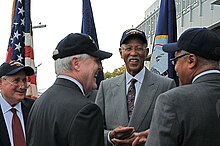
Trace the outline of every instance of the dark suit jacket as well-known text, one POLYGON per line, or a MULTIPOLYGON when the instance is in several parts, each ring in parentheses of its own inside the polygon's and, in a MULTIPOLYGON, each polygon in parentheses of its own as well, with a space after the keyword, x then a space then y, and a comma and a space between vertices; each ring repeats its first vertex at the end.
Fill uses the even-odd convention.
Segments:
POLYGON ((78 86, 73 82, 66 79, 58 78, 53 85, 38 98, 35 102, 30 112, 28 121, 27 126, 27 131, 28 135, 27 140, 27 145, 30 146, 103 146, 104 141, 103 138, 103 122, 102 118, 101 111, 97 105, 93 103, 87 98, 84 96, 78 86))
POLYGON ((189 85, 182 86, 175 88, 160 95, 157 100, 154 112, 150 129, 150 133, 147 139, 147 146, 220 146, 220 122, 217 115, 216 108, 216 103, 220 98, 220 74, 215 74, 213 73, 202 76, 195 80, 195 82, 189 85))
POLYGON ((93 102, 95 102, 96 97, 97 93, 98 90, 92 90, 85 96, 93 102))
POLYGON ((218 114, 219 120, 220 118, 220 99, 219 99, 216 104, 217 116, 218 114))
MULTIPOLYGON (((11 146, 11 145, 7 129, 5 121, 3 115, 1 108, 0 106, 0 146, 11 146)), ((26 125, 28 114, 32 105, 34 101, 34 100, 27 98, 25 98, 25 99, 21 101, 21 106, 23 114, 25 129, 26 127, 26 125)))
POLYGON ((134 127, 135 131, 140 132, 149 129, 152 116, 156 99, 160 93, 162 93, 176 86, 174 80, 164 77, 155 74, 146 69, 146 70, 142 86, 141 86, 138 97, 137 97, 133 113, 129 122, 128 119, 127 103, 126 94, 126 84, 125 73, 117 77, 102 81, 99 88, 96 99, 96 104, 101 108, 103 115, 105 130, 104 134, 105 138, 105 145, 111 145, 108 141, 108 132, 114 129, 119 126, 130 126, 134 127))

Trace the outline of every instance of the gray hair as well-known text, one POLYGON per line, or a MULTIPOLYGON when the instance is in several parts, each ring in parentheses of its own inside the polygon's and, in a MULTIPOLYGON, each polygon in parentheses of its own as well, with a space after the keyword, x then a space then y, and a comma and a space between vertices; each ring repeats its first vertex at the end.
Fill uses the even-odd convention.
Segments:
POLYGON ((69 57, 61 58, 62 59, 58 58, 59 59, 55 60, 55 72, 57 75, 62 74, 66 72, 71 72, 73 70, 72 65, 72 60, 74 57, 79 59, 82 60, 86 59, 90 57, 90 55, 86 54, 80 54, 78 55, 74 55, 69 57))
POLYGON ((199 56, 197 56, 197 57, 199 61, 202 65, 209 66, 213 69, 218 69, 219 71, 219 61, 207 59, 199 56))
MULTIPOLYGON (((220 69, 220 61, 216 61, 214 60, 208 59, 198 56, 197 55, 198 61, 199 63, 204 66, 208 66, 213 69, 220 69)), ((181 50, 185 53, 189 53, 189 54, 191 53, 184 50, 181 50)))

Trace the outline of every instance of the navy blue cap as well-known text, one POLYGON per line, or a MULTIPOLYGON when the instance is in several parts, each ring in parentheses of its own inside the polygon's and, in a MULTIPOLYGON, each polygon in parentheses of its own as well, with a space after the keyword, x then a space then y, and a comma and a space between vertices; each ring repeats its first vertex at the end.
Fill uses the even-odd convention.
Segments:
POLYGON ((34 70, 31 68, 33 67, 25 66, 19 62, 15 61, 9 61, 11 62, 6 62, 1 65, 0 68, 0 77, 10 75, 16 74, 18 72, 23 70, 24 72, 25 70, 26 75, 29 76, 33 75, 34 74, 34 70))
POLYGON ((182 33, 177 42, 173 43, 169 43, 164 45, 163 47, 163 51, 168 52, 173 52, 181 50, 185 50, 186 51, 202 57, 207 59, 216 60, 216 61, 220 60, 220 40, 217 34, 211 30, 210 30, 206 28, 192 28, 188 29, 182 33))
POLYGON ((122 35, 121 41, 120 42, 120 46, 125 43, 126 43, 126 39, 127 41, 129 37, 134 36, 138 37, 143 40, 143 42, 147 44, 147 41, 146 36, 144 32, 138 29, 134 28, 130 29, 129 29, 125 31, 124 32, 122 35))
POLYGON ((80 54, 88 54, 101 60, 108 58, 112 56, 112 53, 107 52, 99 50, 96 44, 93 39, 89 35, 80 33, 71 33, 68 35, 59 42, 54 52, 53 53, 53 59, 55 60, 59 58, 69 57, 70 56, 80 54))

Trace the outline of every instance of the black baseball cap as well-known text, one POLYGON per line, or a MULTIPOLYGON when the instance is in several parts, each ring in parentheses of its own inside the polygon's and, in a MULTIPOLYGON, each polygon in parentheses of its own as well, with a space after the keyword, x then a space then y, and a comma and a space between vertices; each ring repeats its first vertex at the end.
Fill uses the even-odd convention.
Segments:
POLYGON ((143 40, 143 42, 147 44, 147 41, 146 36, 144 32, 136 28, 131 28, 133 29, 129 29, 125 31, 124 32, 122 35, 121 41, 120 42, 120 46, 125 43, 126 43, 126 41, 129 37, 134 36, 138 37, 143 40))
POLYGON ((10 75, 16 74, 18 72, 24 70, 26 74, 26 76, 30 76, 34 74, 34 69, 33 71, 32 67, 28 66, 24 66, 22 63, 15 61, 9 61, 11 62, 6 62, 1 65, 0 68, 0 77, 10 75))
POLYGON ((92 37, 86 34, 80 33, 71 33, 69 34, 59 42, 54 52, 53 51, 53 56, 52 56, 54 60, 61 58, 59 59, 66 57, 79 54, 88 54, 101 60, 108 58, 112 56, 112 53, 107 52, 99 50, 96 44, 92 38, 92 37))
POLYGON ((182 33, 177 42, 173 43, 169 43, 164 45, 163 47, 163 51, 168 52, 173 52, 181 50, 185 50, 186 51, 202 57, 207 59, 216 60, 216 61, 220 60, 220 40, 217 34, 211 30, 210 30, 206 28, 192 28, 188 29, 182 33))

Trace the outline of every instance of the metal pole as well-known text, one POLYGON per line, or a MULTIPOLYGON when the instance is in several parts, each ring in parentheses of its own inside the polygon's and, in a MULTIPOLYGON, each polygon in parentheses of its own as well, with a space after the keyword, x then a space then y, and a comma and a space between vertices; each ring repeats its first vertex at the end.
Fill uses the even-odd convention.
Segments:
POLYGON ((42 24, 44 25, 40 24, 36 26, 31 27, 33 28, 31 29, 42 28, 46 27, 46 24, 42 24))

